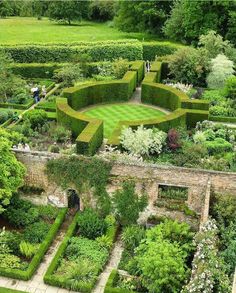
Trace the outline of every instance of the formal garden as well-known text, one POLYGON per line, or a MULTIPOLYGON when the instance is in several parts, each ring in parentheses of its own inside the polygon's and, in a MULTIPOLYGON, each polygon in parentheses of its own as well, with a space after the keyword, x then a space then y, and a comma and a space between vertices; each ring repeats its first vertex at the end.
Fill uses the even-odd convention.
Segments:
POLYGON ((201 1, 196 4, 189 0, 167 1, 120 1, 110 0, 72 1, 2 0, 0 4, 0 238, 0 293, 64 293, 68 292, 123 293, 235 293, 236 243, 236 189, 235 185, 236 157, 236 1, 201 1), (199 177, 199 190, 195 181, 180 178, 182 173, 199 177), (128 176, 121 173, 127 166, 138 168, 128 176), (220 182, 226 177, 233 178, 229 184, 220 182), (150 187, 155 174, 156 186, 150 187), (161 170, 169 177, 162 179, 161 170))

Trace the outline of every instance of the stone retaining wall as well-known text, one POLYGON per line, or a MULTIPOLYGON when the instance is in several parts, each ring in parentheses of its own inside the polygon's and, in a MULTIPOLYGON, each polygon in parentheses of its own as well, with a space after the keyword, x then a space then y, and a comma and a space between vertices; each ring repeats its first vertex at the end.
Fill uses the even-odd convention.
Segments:
MULTIPOLYGON (((188 206, 202 216, 202 220, 206 220, 208 214, 209 204, 210 190, 220 193, 228 193, 236 195, 236 173, 220 172, 195 169, 175 167, 171 166, 164 166, 148 164, 133 165, 119 164, 118 163, 113 166, 111 173, 110 182, 108 186, 108 191, 114 191, 121 186, 122 181, 132 179, 136 180, 136 187, 137 191, 146 191, 149 197, 149 202, 154 203, 158 198, 158 189, 159 185, 168 185, 179 186, 188 188, 188 197, 187 202, 188 206)), ((63 206, 67 206, 67 198, 66 191, 49 181, 45 173, 46 163, 49 160, 59 157, 61 155, 44 152, 31 152, 19 150, 14 150, 17 157, 27 168, 27 174, 25 179, 26 185, 32 186, 36 186, 44 188, 47 199, 57 205, 63 206)))

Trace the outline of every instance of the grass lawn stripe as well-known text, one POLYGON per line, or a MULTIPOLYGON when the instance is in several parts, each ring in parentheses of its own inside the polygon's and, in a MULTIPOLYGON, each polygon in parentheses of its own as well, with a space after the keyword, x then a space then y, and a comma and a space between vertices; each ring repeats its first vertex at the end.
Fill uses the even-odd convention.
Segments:
POLYGON ((96 118, 100 119, 104 121, 104 134, 105 138, 109 138, 109 137, 118 123, 119 121, 130 120, 130 121, 143 120, 157 118, 166 114, 157 109, 146 107, 142 105, 126 104, 110 104, 108 105, 101 105, 84 111, 83 113, 92 118, 96 118))

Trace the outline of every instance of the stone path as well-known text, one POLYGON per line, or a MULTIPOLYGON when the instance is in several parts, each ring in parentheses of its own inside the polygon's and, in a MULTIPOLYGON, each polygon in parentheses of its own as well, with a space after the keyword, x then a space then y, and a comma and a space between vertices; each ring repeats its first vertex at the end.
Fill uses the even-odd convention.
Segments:
POLYGON ((96 286, 92 292, 93 293, 103 293, 104 291, 104 289, 110 274, 112 270, 117 268, 120 261, 123 250, 121 238, 120 240, 120 236, 116 242, 111 254, 110 259, 106 267, 100 276, 96 286))
MULTIPOLYGON (((0 287, 24 291, 28 293, 77 293, 73 291, 56 287, 50 286, 44 283, 43 278, 46 271, 51 262, 55 255, 64 237, 68 227, 74 217, 70 216, 63 224, 56 237, 45 256, 39 267, 37 271, 32 278, 28 281, 17 280, 0 276, 0 287)), ((104 289, 109 276, 112 269, 117 268, 123 251, 121 240, 119 237, 111 253, 110 259, 105 269, 101 274, 98 281, 93 293, 100 293, 104 292, 104 289)))

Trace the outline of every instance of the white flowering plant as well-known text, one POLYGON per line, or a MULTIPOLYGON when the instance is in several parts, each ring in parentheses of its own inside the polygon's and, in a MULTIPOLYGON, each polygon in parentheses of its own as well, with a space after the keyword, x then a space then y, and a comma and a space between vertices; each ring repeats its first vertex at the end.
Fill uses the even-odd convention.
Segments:
POLYGON ((135 130, 129 127, 128 128, 124 128, 121 133, 120 139, 122 147, 130 153, 130 154, 138 156, 138 157, 143 156, 148 156, 152 154, 160 154, 166 142, 167 135, 166 133, 155 128, 151 129, 147 129, 142 125, 135 130))
POLYGON ((184 92, 184 93, 188 93, 192 90, 193 86, 192 84, 188 84, 180 83, 181 82, 173 83, 170 82, 166 83, 166 85, 170 86, 184 92))

